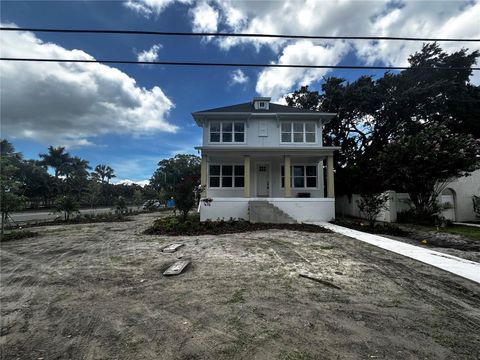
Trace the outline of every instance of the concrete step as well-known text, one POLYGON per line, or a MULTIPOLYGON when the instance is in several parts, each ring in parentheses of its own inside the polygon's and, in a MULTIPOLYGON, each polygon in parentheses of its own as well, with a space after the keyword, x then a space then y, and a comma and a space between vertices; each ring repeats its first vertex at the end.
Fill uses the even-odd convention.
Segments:
POLYGON ((294 219, 283 211, 274 205, 267 201, 258 200, 254 200, 249 202, 249 218, 250 222, 255 223, 297 223, 294 219))

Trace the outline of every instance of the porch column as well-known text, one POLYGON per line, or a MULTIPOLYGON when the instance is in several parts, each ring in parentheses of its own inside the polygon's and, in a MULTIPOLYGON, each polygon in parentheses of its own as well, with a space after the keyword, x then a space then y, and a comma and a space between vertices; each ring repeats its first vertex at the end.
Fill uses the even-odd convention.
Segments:
POLYGON ((327 157, 327 197, 329 198, 333 198, 335 197, 334 188, 334 168, 333 155, 327 157))
POLYGON ((244 159, 244 196, 245 198, 249 198, 251 196, 250 191, 250 156, 245 156, 244 159))
POLYGON ((285 156, 284 165, 284 184, 285 194, 284 196, 288 198, 292 196, 291 191, 291 161, 290 156, 285 156))
POLYGON ((204 198, 207 196, 207 184, 208 180, 207 175, 207 156, 203 154, 202 153, 201 164, 201 185, 203 186, 203 190, 201 194, 201 197, 204 198))

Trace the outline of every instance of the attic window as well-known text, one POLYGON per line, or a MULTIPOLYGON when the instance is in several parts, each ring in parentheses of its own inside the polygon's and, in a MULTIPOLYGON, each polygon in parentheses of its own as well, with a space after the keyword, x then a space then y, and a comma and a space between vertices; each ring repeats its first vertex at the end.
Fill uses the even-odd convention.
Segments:
POLYGON ((259 102, 259 107, 261 108, 265 108, 265 102, 259 102))

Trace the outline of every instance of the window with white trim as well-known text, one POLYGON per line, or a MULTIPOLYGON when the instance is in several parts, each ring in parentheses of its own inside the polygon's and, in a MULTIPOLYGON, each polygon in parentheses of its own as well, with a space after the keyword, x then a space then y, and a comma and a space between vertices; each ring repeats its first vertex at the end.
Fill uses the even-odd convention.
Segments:
MULTIPOLYGON (((317 188, 317 166, 313 165, 292 165, 291 168, 291 188, 317 188)), ((285 186, 285 171, 284 166, 281 166, 281 187, 284 188, 285 186)))
POLYGON ((209 165, 209 188, 244 188, 244 165, 209 165))
POLYGON ((316 143, 316 124, 313 122, 281 122, 281 143, 316 143))
POLYGON ((245 143, 245 122, 229 121, 215 121, 210 123, 210 143, 245 143))

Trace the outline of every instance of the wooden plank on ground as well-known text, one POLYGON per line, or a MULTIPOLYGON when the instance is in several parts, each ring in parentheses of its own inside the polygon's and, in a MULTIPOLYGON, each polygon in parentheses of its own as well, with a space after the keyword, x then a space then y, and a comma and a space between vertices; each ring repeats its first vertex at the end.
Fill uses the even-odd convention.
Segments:
POLYGON ((162 247, 162 252, 168 253, 172 253, 177 251, 180 247, 184 246, 184 244, 180 243, 173 243, 168 245, 163 248, 162 247))
POLYGON ((167 276, 171 276, 180 274, 190 263, 190 261, 188 260, 182 260, 176 262, 166 270, 163 274, 163 275, 167 276))

